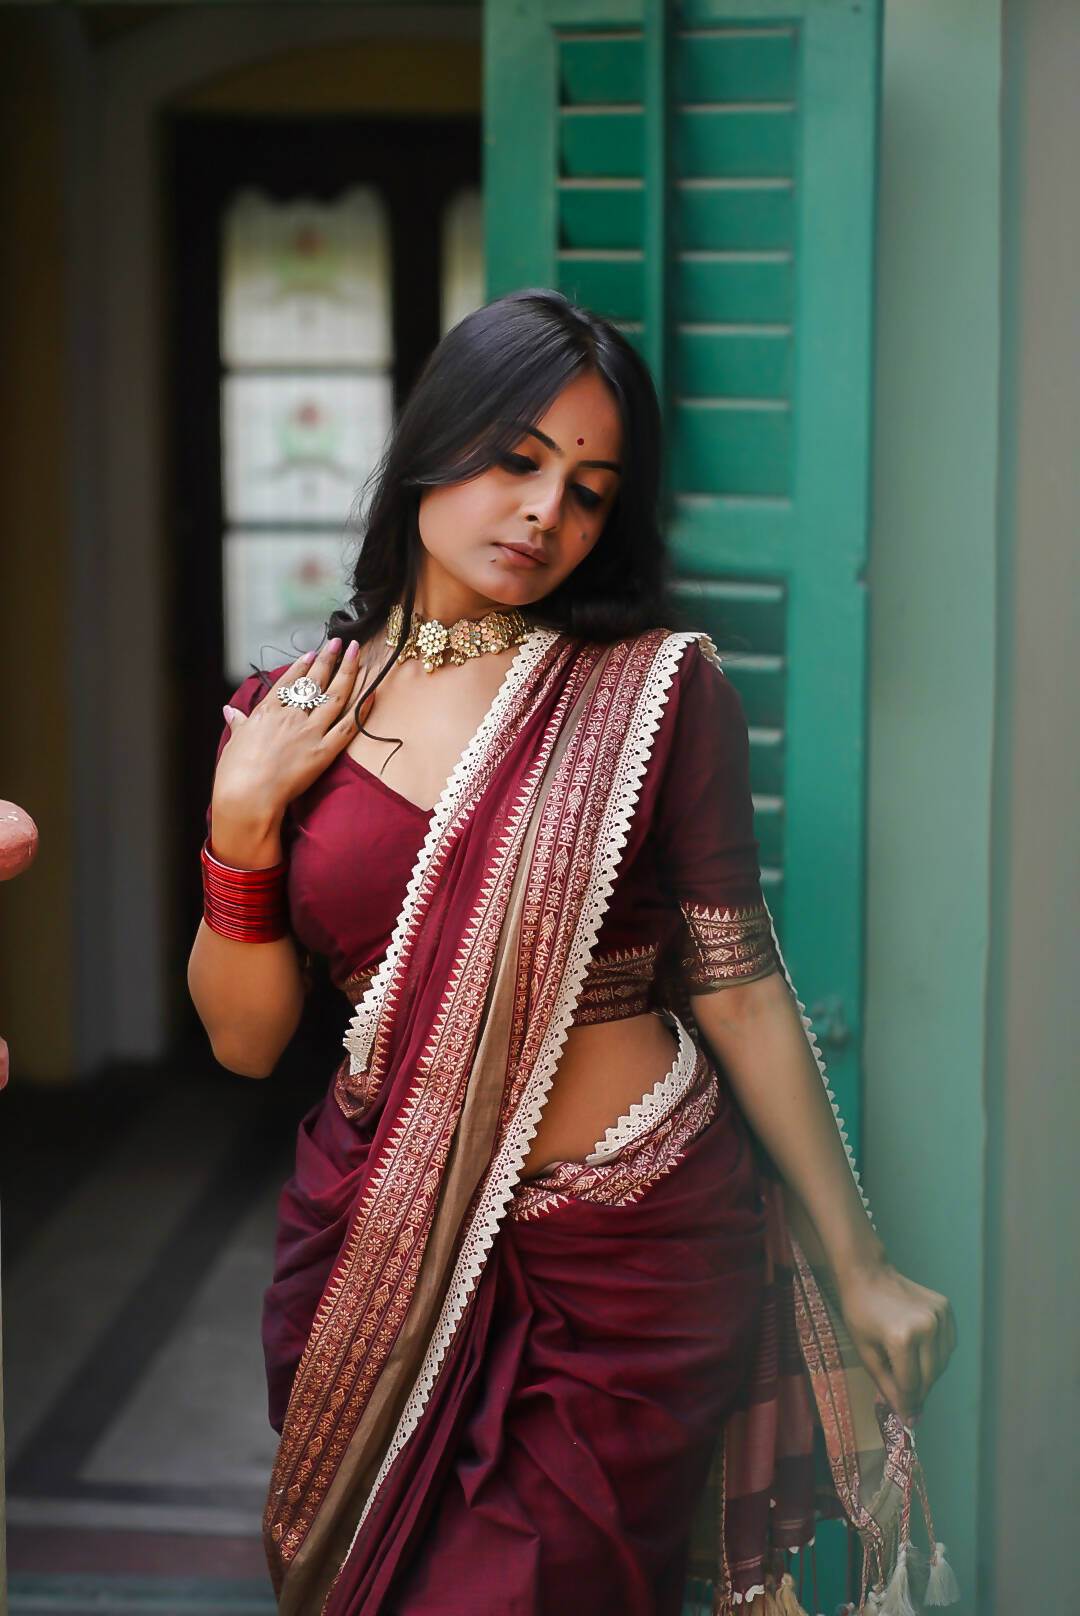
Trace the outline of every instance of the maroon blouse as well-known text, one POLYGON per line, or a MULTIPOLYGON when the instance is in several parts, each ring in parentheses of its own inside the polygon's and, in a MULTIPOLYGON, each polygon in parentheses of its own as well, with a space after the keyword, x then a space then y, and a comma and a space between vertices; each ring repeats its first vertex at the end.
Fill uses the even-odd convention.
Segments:
MULTIPOLYGON (((739 696, 696 642, 683 653, 661 720, 661 734, 675 726, 668 766, 662 776, 647 770, 616 882, 574 1017, 575 1025, 621 1018, 647 1010, 660 972, 677 965, 690 992, 701 993, 769 974, 777 968, 769 918, 762 899, 749 781, 747 728, 739 696)), ((332 979, 355 1001, 363 994, 388 946, 433 810, 421 809, 343 751, 306 792, 289 805, 283 840, 289 858, 288 897, 292 929, 302 949, 327 957, 332 979)), ((253 674, 229 698, 232 705, 248 713, 268 688, 253 674)), ((229 737, 225 727, 218 755, 229 737)))

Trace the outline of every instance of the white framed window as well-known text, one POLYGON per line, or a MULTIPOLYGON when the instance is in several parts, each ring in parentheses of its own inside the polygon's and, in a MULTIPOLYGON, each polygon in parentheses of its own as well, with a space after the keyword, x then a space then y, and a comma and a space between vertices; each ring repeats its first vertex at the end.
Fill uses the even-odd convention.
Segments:
POLYGON ((281 202, 252 189, 240 190, 224 212, 221 246, 220 313, 223 533, 222 552, 226 675, 237 684, 251 669, 291 657, 318 642, 327 616, 348 597, 348 517, 358 492, 380 459, 392 424, 391 242, 384 203, 373 189, 358 186, 329 203, 302 198, 281 202))

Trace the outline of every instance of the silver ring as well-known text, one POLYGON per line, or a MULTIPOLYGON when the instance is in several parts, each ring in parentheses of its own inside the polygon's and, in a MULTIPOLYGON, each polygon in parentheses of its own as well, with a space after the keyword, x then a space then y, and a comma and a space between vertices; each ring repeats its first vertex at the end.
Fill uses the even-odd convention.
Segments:
POLYGON ((313 679, 305 675, 298 678, 290 685, 282 687, 278 692, 279 699, 283 706, 291 706, 309 712, 319 705, 327 701, 328 697, 313 679))

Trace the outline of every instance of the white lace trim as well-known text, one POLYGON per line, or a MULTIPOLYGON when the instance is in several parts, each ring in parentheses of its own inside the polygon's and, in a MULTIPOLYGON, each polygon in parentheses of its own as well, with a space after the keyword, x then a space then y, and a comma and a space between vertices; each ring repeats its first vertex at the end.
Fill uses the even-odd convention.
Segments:
POLYGON ((695 1072, 697 1051, 681 1021, 672 1014, 678 1041, 677 1051, 670 1069, 641 1100, 632 1104, 629 1111, 610 1127, 585 1158, 586 1165, 600 1165, 640 1138, 675 1108, 691 1086, 695 1072))
POLYGON ((863 1189, 859 1172, 856 1166, 855 1159, 833 1090, 828 1080, 825 1063, 804 1004, 798 997, 781 952, 773 918, 766 902, 765 907, 769 917, 773 941, 778 961, 788 986, 795 1000, 809 1045, 817 1066, 843 1144, 849 1167, 871 1225, 875 1227, 869 1201, 863 1189))
POLYGON ((455 766, 433 810, 430 825, 411 872, 404 899, 388 948, 378 969, 362 998, 358 1001, 342 1042, 350 1056, 350 1076, 366 1071, 376 1028, 396 966, 412 929, 418 894, 438 845, 488 747, 492 735, 525 679, 530 675, 558 633, 551 629, 535 629, 526 637, 512 661, 486 715, 455 766))
POLYGON ((670 633, 658 649, 627 730, 616 790, 609 802, 597 842, 597 853, 572 944, 558 1000, 517 1112, 518 1116, 489 1172, 482 1195, 466 1233, 448 1291, 418 1375, 358 1521, 342 1564, 346 1563, 384 1479, 422 1417, 455 1330, 479 1278, 535 1134, 607 907, 667 694, 686 647, 702 638, 694 632, 670 633))

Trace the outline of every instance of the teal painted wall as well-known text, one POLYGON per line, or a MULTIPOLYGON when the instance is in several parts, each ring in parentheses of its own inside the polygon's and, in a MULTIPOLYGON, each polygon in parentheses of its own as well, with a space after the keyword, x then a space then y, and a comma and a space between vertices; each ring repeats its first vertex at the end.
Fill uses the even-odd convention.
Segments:
POLYGON ((874 511, 870 568, 870 769, 868 815, 864 1165, 878 1226, 898 1267, 953 1299, 961 1339, 948 1373, 931 1394, 918 1438, 936 1521, 963 1587, 962 1616, 974 1616, 984 1209, 984 1087, 994 681, 997 439, 998 433, 1001 17, 999 0, 886 0, 876 334, 874 511))
POLYGON ((1080 958, 1080 705, 1076 700, 1080 610, 1080 310, 1076 266, 1080 261, 1080 193, 1075 182, 1075 155, 1080 146, 1080 9, 1073 0, 1005 0, 1003 128, 1003 335, 1000 463, 998 677, 992 870, 988 1072, 988 1195, 979 1610, 1009 1614, 1031 1603, 1032 1567, 1063 1567, 1061 1608, 1071 1605, 1068 1557, 1080 1480, 1080 1458, 1072 1435, 1080 1424, 1080 1181, 1075 1165, 1080 1109, 1075 1023, 1076 963, 1080 958))

